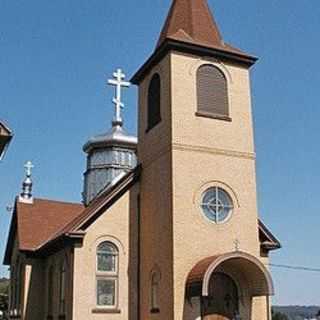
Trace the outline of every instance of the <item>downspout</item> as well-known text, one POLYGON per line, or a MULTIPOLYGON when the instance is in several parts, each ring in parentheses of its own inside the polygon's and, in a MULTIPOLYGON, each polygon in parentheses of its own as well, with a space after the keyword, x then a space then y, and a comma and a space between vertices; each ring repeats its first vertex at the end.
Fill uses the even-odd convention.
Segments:
POLYGON ((140 275, 141 259, 141 240, 140 242, 141 237, 140 232, 141 234, 141 202, 140 193, 137 197, 137 225, 138 229, 137 242, 137 320, 140 320, 141 318, 140 302, 141 302, 140 282, 141 274, 140 275))

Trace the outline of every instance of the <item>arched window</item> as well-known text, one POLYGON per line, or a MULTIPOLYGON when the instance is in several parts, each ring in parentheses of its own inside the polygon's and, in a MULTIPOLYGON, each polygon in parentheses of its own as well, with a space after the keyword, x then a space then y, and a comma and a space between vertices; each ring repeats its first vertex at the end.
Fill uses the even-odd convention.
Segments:
POLYGON ((20 261, 19 265, 19 269, 17 279, 17 306, 18 314, 21 314, 23 306, 24 290, 24 266, 22 262, 20 261))
POLYGON ((221 70, 216 67, 212 65, 203 65, 198 68, 197 74, 197 115, 216 117, 217 118, 229 119, 228 87, 227 80, 225 76, 221 70))
POLYGON ((66 297, 66 265, 65 261, 63 261, 60 266, 60 286, 59 311, 60 315, 65 315, 66 309, 65 311, 66 297))
POLYGON ((47 316, 52 316, 53 314, 53 308, 54 290, 53 286, 54 280, 54 267, 55 266, 51 265, 48 270, 47 283, 48 283, 47 288, 47 316))
POLYGON ((151 130, 154 127, 161 121, 161 80, 159 74, 155 73, 157 74, 154 74, 150 82, 148 92, 148 104, 147 108, 148 126, 147 131, 151 130))
POLYGON ((159 303, 159 289, 161 277, 161 274, 159 270, 157 269, 156 269, 151 272, 151 298, 150 296, 151 304, 151 313, 158 313, 160 312, 159 303))
POLYGON ((16 266, 12 265, 10 271, 11 271, 10 274, 10 313, 13 315, 15 308, 15 292, 16 284, 15 286, 16 280, 15 267, 16 266))
POLYGON ((100 244, 97 249, 97 268, 96 277, 97 299, 97 306, 102 307, 117 308, 118 279, 119 259, 119 253, 117 247, 112 243, 107 241, 100 244))

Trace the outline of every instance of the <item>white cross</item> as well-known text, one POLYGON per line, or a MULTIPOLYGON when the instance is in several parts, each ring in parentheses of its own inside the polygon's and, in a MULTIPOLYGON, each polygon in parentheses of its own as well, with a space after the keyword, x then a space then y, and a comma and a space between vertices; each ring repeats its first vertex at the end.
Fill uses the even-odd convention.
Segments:
POLYGON ((26 173, 27 177, 31 177, 32 173, 32 168, 33 170, 34 166, 31 161, 28 161, 24 166, 25 170, 26 168, 26 173))
POLYGON ((124 87, 129 87, 131 83, 123 81, 124 77, 125 79, 125 74, 123 73, 121 69, 116 69, 118 70, 112 74, 115 79, 108 80, 108 84, 114 86, 115 86, 116 96, 112 101, 115 105, 115 114, 114 123, 117 124, 122 125, 121 109, 125 106, 124 105, 121 100, 121 88, 124 87))
POLYGON ((237 239, 235 239, 234 243, 235 247, 235 251, 239 251, 240 249, 240 241, 237 239))

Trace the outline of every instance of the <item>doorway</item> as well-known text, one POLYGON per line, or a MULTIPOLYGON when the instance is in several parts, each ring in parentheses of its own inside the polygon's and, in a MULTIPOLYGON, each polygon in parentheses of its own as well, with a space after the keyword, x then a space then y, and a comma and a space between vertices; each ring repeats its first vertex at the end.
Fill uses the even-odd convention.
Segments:
POLYGON ((237 285, 231 277, 224 273, 214 273, 210 279, 209 292, 209 297, 202 297, 202 303, 201 307, 202 313, 202 318, 205 320, 229 320, 240 319, 237 317, 239 314, 239 297, 237 285))

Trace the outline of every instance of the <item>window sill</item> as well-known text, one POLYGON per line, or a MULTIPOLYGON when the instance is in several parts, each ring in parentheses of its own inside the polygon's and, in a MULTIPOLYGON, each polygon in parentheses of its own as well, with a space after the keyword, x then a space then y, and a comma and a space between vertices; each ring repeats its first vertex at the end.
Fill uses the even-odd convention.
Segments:
POLYGON ((146 135, 147 134, 151 131, 161 123, 161 119, 160 121, 153 125, 149 127, 145 130, 146 135))
POLYGON ((160 309, 158 308, 154 308, 150 310, 151 315, 152 314, 156 314, 160 313, 160 309))
POLYGON ((229 122, 232 122, 232 119, 228 116, 220 115, 211 113, 201 112, 196 112, 196 116, 201 117, 209 118, 214 119, 221 120, 229 122))
POLYGON ((120 309, 104 308, 94 308, 93 310, 92 308, 92 313, 97 314, 120 314, 121 312, 121 310, 120 309))

